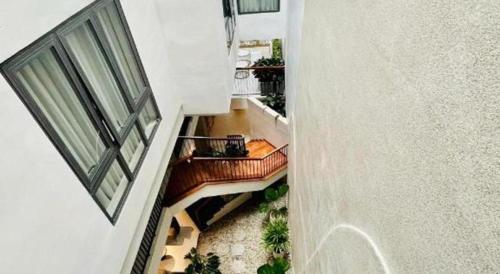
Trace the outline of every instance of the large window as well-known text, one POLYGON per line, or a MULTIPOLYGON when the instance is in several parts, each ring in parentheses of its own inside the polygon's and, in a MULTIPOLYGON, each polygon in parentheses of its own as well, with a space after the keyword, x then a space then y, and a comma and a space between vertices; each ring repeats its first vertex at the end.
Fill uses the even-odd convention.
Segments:
POLYGON ((241 14, 266 13, 269 12, 279 12, 280 10, 280 0, 237 0, 238 6, 238 13, 241 14))
POLYGON ((161 118, 118 1, 102 0, 93 4, 22 51, 2 64, 2 72, 94 199, 107 217, 114 223, 136 176, 161 118))

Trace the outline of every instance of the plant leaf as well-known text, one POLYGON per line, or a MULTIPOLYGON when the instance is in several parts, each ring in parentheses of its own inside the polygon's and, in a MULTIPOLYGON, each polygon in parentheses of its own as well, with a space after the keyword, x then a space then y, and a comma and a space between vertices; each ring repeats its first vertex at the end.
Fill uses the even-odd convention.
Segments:
POLYGON ((270 209, 270 207, 268 203, 266 202, 262 202, 261 204, 260 202, 259 208, 259 212, 263 213, 267 213, 270 209))
POLYGON ((275 274, 274 268, 270 265, 268 264, 266 264, 261 266, 257 269, 257 273, 260 274, 275 274))
POLYGON ((273 188, 267 188, 264 193, 265 198, 268 202, 272 202, 277 200, 279 197, 278 191, 277 191, 273 188))
POLYGON ((277 258, 274 260, 273 267, 275 269, 281 271, 284 273, 288 270, 290 269, 290 265, 289 261, 283 258, 277 258))
POLYGON ((278 190, 278 194, 280 198, 281 197, 285 195, 288 191, 289 190, 289 186, 286 184, 284 184, 279 186, 277 192, 278 190))

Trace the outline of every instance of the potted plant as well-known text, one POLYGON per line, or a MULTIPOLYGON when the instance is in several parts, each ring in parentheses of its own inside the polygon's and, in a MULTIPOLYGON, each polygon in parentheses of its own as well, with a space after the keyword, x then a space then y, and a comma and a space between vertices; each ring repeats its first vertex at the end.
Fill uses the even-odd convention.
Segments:
POLYGON ((288 250, 289 246, 289 230, 286 217, 280 215, 274 216, 276 217, 271 217, 263 232, 262 239, 265 249, 273 253, 274 258, 283 257, 288 250))
POLYGON ((277 112, 281 115, 285 117, 286 115, 286 110, 285 105, 286 107, 286 102, 285 95, 282 93, 269 93, 263 98, 261 100, 262 103, 271 108, 277 112))
POLYGON ((265 201, 260 203, 259 207, 259 211, 263 213, 268 213, 269 216, 266 218, 266 222, 270 215, 271 216, 281 215, 286 216, 287 212, 287 207, 276 208, 273 204, 277 200, 282 197, 288 192, 289 188, 288 184, 282 184, 275 188, 271 187, 266 188, 264 192, 264 197, 265 201))
POLYGON ((285 274, 287 270, 291 269, 290 268, 290 264, 287 259, 281 258, 276 258, 270 263, 263 265, 257 269, 257 274, 285 274))
POLYGON ((284 94, 284 86, 285 74, 284 63, 282 59, 274 58, 262 58, 257 60, 252 67, 257 68, 253 70, 254 77, 259 80, 261 88, 261 95, 267 95, 273 93, 277 93, 284 94), (273 67, 280 67, 278 68, 271 68, 273 67), (263 67, 265 68, 258 68, 263 67))
POLYGON ((188 274, 221 274, 219 269, 220 263, 219 257, 213 253, 209 253, 205 256, 199 254, 195 248, 192 248, 189 253, 184 258, 191 260, 191 264, 184 270, 188 274))

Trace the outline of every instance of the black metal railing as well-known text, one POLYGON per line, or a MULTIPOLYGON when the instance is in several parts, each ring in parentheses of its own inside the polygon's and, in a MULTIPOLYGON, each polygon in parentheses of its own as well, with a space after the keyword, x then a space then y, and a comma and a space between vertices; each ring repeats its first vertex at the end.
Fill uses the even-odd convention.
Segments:
POLYGON ((257 96, 261 95, 264 96, 275 93, 283 94, 285 89, 285 84, 284 79, 278 79, 263 81, 256 78, 254 72, 258 70, 265 70, 269 71, 276 70, 283 70, 286 68, 283 66, 262 66, 258 67, 238 67, 236 68, 234 89, 233 96, 257 96))
POLYGON ((179 152, 179 160, 188 157, 245 157, 249 153, 246 149, 245 140, 243 136, 239 135, 230 135, 226 137, 212 137, 190 136, 179 136, 175 147, 179 152))
POLYGON ((204 168, 209 168, 208 172, 202 172, 202 177, 197 179, 203 182, 212 182, 249 179, 257 179, 266 177, 273 172, 287 164, 287 157, 288 145, 284 145, 278 148, 277 148, 263 157, 231 157, 219 158, 201 157, 193 158, 193 163, 197 166, 204 168))

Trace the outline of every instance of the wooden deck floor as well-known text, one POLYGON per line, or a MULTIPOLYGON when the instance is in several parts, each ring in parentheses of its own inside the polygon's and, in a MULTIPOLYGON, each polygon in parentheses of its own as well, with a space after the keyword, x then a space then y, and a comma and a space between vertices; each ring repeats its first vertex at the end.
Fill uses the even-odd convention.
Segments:
POLYGON ((173 169, 168 183, 166 197, 166 203, 170 204, 181 199, 204 184, 209 183, 217 183, 262 179, 271 175, 285 167, 287 163, 287 158, 286 154, 279 150, 275 151, 275 147, 265 140, 252 140, 245 145, 249 153, 247 158, 230 159, 228 158, 221 159, 213 158, 209 160, 198 159, 194 159, 182 161, 176 164, 173 169))
POLYGON ((246 147, 249 152, 249 157, 254 157, 258 158, 263 157, 272 152, 275 148, 274 146, 267 141, 262 139, 258 139, 256 140, 252 140, 247 143, 246 142, 246 147))

